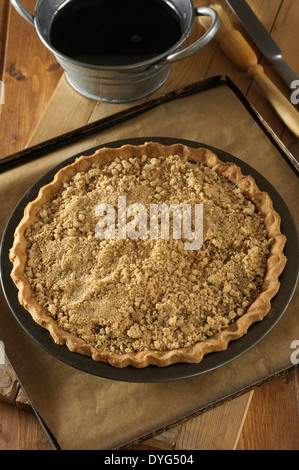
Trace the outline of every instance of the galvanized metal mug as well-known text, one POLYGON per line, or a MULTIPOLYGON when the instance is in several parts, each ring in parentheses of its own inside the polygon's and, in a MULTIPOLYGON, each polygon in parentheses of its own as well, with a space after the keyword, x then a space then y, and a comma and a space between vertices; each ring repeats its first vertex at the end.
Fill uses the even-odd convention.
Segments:
POLYGON ((19 14, 34 26, 40 39, 53 54, 64 70, 67 80, 73 88, 83 95, 92 99, 113 102, 120 102, 133 100, 147 95, 163 84, 169 75, 171 64, 179 60, 185 59, 205 46, 215 35, 218 30, 220 21, 216 11, 211 8, 205 7, 195 8, 192 0, 163 0, 175 10, 180 20, 182 32, 180 40, 169 49, 156 57, 134 64, 118 66, 105 66, 82 63, 66 56, 52 46, 50 40, 50 30, 54 17, 66 3, 73 0, 38 0, 35 9, 34 16, 25 9, 20 0, 11 0, 12 4, 19 14), (210 27, 203 36, 187 47, 181 50, 181 46, 190 35, 196 16, 209 16, 212 20, 210 27))

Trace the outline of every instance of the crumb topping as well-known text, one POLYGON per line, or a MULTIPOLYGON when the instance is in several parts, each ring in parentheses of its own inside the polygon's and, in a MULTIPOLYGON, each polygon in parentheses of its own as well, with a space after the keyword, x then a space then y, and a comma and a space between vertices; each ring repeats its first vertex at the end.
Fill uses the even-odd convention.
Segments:
MULTIPOLYGON (((205 340, 226 328, 244 314, 259 292, 264 277, 270 245, 263 219, 252 202, 245 197, 237 186, 204 165, 192 163, 176 155, 158 158, 143 157, 117 158, 107 165, 93 164, 87 172, 78 172, 69 182, 64 182, 60 191, 42 207, 35 221, 26 231, 27 249, 27 263, 25 273, 38 302, 60 327, 99 349, 117 353, 135 352, 149 350, 170 350, 190 346, 205 340), (198 250, 185 250, 184 239, 175 239, 170 232, 169 239, 150 239, 149 231, 144 239, 99 239, 95 235, 98 218, 95 208, 101 203, 113 205, 117 214, 118 196, 126 196, 127 205, 141 203, 147 208, 152 204, 203 204, 203 246, 198 250)), ((116 233, 118 228, 116 216, 116 233)))

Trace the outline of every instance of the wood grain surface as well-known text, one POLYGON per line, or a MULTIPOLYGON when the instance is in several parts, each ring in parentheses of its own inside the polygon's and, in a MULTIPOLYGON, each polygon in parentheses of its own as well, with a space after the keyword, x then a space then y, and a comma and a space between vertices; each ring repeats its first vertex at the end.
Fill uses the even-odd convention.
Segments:
MULTIPOLYGON (((169 448, 261 450, 299 450, 299 377, 298 368, 282 377, 277 377, 244 396, 222 405, 220 410, 213 410, 170 431, 168 435, 134 447, 136 449, 169 448), (235 418, 239 425, 232 428, 230 424, 235 418)), ((0 78, 5 84, 5 104, 0 106, 0 135, 1 141, 0 158, 22 149, 37 136, 42 139, 42 133, 38 131, 41 119, 54 92, 59 93, 58 85, 63 73, 53 56, 39 40, 33 27, 18 15, 7 0, 2 0, 0 4, 0 78)), ((267 101, 262 97, 254 83, 231 63, 218 46, 217 41, 212 41, 206 48, 185 61, 175 64, 168 80, 158 92, 162 93, 214 74, 223 73, 228 74, 286 145, 295 141, 294 136, 286 129, 267 101)), ((11 377, 11 395, 19 398, 0 402, 0 449, 41 450, 51 449, 49 442, 34 414, 26 410, 27 404, 22 392, 11 377)), ((299 11, 299 0, 247 0, 282 50, 286 61, 299 75, 299 56, 297 52, 299 11)), ((111 105, 103 103, 96 103, 83 99, 84 113, 97 120, 128 105, 111 105)), ((290 93, 272 68, 261 55, 240 25, 236 23, 255 51, 267 74, 288 98, 290 93)), ((63 113, 65 129, 70 125, 70 116, 76 114, 76 109, 65 108, 62 101, 58 112, 63 113)), ((23 4, 33 13, 35 0, 23 0, 23 4)), ((200 33, 200 26, 196 23, 190 39, 200 33)), ((193 2, 198 6, 208 5, 209 1, 200 0, 193 2)), ((60 133, 64 131, 60 126, 52 131, 60 133)), ((71 125, 77 126, 72 118, 71 125)))

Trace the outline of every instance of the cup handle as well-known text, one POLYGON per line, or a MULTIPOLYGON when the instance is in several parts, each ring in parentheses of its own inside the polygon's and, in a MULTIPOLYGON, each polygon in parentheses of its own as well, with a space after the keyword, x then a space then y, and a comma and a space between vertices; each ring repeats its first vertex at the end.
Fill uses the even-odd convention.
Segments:
POLYGON ((30 24, 34 25, 34 15, 28 12, 22 4, 20 0, 10 0, 13 6, 21 16, 27 20, 30 24))
POLYGON ((195 16, 208 16, 212 18, 212 22, 209 28, 202 37, 186 48, 178 52, 169 55, 164 59, 158 62, 158 65, 165 64, 169 64, 186 58, 193 54, 208 44, 218 31, 220 24, 220 20, 219 16, 215 10, 211 8, 207 7, 200 7, 195 9, 195 16))

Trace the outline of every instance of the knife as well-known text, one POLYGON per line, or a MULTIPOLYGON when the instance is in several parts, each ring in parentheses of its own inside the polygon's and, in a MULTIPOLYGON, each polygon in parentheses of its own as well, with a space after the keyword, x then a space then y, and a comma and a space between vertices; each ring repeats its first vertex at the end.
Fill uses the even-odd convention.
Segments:
POLYGON ((281 50, 268 32, 249 6, 245 0, 225 0, 239 19, 250 36, 267 60, 275 69, 289 89, 292 88, 292 84, 295 80, 299 80, 298 76, 295 73, 283 59, 283 56, 281 50))

